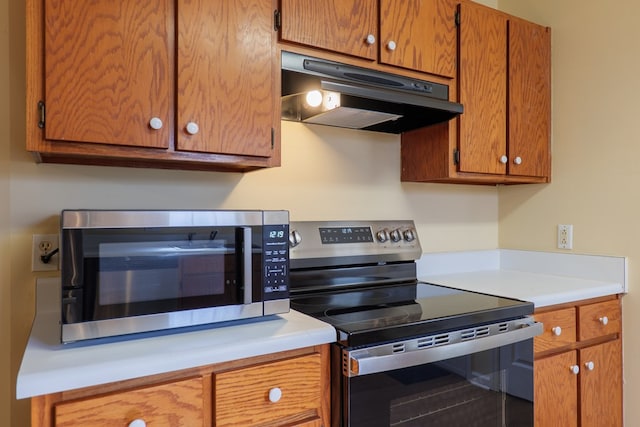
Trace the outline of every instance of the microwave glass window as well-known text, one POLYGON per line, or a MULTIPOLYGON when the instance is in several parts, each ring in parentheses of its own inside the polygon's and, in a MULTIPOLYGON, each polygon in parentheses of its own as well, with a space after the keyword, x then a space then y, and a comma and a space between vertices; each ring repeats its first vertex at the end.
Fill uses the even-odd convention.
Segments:
POLYGON ((84 303, 83 320, 95 320, 202 308, 206 307, 243 304, 260 299, 260 277, 262 266, 262 229, 258 226, 246 227, 222 226, 220 227, 145 228, 99 230, 90 229, 65 231, 69 234, 68 241, 73 242, 73 250, 69 251, 67 258, 82 262, 82 267, 75 263, 74 274, 66 280, 67 289, 81 290, 84 303), (245 274, 251 274, 249 289, 245 289, 245 274), (251 239, 251 253, 248 258, 244 252, 248 244, 251 239), (247 272, 245 264, 249 264, 250 273, 247 272))

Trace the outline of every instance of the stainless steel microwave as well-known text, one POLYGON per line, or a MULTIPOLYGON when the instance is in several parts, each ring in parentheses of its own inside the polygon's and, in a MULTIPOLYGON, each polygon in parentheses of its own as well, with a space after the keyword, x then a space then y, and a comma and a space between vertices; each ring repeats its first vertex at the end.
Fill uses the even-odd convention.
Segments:
POLYGON ((153 210, 64 210, 61 214, 61 339, 64 343, 97 338, 193 326, 289 312, 289 215, 287 211, 153 210))

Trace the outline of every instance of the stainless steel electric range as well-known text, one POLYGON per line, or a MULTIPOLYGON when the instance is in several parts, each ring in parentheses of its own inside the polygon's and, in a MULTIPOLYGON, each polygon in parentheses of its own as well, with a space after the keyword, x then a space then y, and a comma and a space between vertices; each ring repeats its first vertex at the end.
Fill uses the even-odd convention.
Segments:
POLYGON ((416 262, 423 252, 413 221, 330 221, 326 222, 292 222, 290 226, 290 283, 291 307, 335 326, 337 342, 332 347, 332 425, 356 427, 471 426, 533 426, 533 337, 542 332, 542 325, 532 319, 533 303, 461 290, 417 281, 416 262))

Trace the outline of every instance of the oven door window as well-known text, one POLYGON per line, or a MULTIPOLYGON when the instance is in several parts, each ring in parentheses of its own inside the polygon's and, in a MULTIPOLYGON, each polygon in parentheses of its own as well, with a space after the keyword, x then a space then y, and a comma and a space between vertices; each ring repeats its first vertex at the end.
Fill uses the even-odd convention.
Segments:
POLYGON ((63 278, 63 286, 81 291, 84 321, 98 320, 218 306, 244 304, 259 300, 261 260, 261 227, 218 227, 190 228, 173 229, 65 230, 70 235, 64 237, 75 243, 65 258, 74 263, 75 278, 63 278), (247 261, 251 264, 251 286, 247 290, 244 285, 247 261), (243 250, 246 237, 251 239, 251 255, 247 258, 243 250))
POLYGON ((470 427, 513 426, 524 427, 533 426, 533 348, 532 339, 519 343, 438 362, 352 378, 344 377, 343 414, 345 426, 356 427, 392 426, 403 427, 470 427))

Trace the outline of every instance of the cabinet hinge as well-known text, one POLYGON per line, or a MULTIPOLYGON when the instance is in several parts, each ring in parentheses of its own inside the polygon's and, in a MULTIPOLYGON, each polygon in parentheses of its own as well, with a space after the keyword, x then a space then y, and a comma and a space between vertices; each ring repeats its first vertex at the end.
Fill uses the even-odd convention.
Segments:
POLYGON ((274 12, 274 29, 275 31, 279 31, 281 27, 281 13, 280 11, 276 9, 274 12))
POLYGON ((456 11, 454 17, 456 27, 460 25, 460 12, 458 11, 456 11))
POLYGON ((40 115, 40 119, 38 123, 38 127, 42 129, 45 127, 45 104, 42 100, 38 102, 38 107, 40 115))
POLYGON ((453 155, 454 165, 459 165, 460 161, 460 153, 458 149, 454 149, 453 155))
POLYGON ((275 144, 275 132, 274 128, 271 128, 271 149, 274 150, 275 144))

